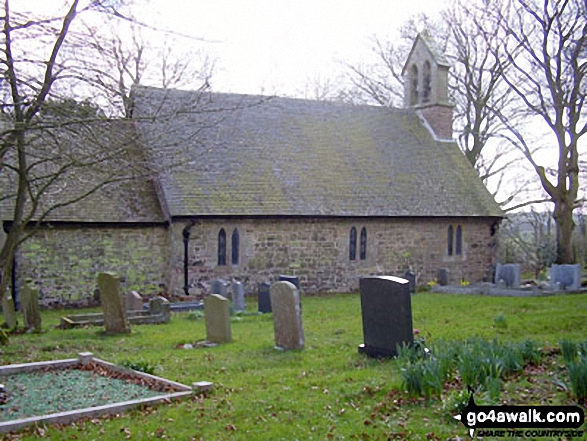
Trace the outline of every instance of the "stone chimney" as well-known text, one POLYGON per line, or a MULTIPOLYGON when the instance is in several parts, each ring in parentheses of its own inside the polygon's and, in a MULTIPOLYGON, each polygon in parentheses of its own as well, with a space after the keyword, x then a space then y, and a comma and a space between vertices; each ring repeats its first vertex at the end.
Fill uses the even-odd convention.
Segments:
POLYGON ((424 31, 418 35, 415 40, 402 72, 404 80, 404 107, 415 109, 436 139, 445 140, 452 140, 452 129, 453 107, 448 98, 448 72, 450 65, 442 52, 438 50, 435 42, 428 32, 424 31))

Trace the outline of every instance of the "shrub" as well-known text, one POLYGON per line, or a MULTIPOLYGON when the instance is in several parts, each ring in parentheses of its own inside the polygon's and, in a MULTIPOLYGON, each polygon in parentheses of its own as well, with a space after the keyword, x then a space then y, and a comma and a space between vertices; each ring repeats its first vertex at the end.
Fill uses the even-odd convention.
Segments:
POLYGON ((137 371, 149 374, 154 374, 157 367, 151 364, 147 361, 141 360, 137 361, 133 361, 126 359, 118 363, 123 367, 137 371))
POLYGON ((587 400, 587 357, 583 357, 575 362, 570 362, 567 366, 567 371, 571 385, 572 392, 579 401, 583 402, 587 400))

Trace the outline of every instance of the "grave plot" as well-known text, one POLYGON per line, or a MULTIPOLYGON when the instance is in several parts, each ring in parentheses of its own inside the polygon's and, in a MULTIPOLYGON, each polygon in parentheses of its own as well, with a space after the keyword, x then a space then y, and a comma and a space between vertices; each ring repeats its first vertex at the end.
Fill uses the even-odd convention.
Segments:
POLYGON ((91 353, 80 353, 78 359, 0 366, 0 433, 18 430, 28 425, 44 423, 58 423, 67 424, 84 417, 96 417, 101 415, 118 413, 137 406, 164 402, 189 396, 193 392, 191 387, 155 376, 120 367, 93 357, 91 353))

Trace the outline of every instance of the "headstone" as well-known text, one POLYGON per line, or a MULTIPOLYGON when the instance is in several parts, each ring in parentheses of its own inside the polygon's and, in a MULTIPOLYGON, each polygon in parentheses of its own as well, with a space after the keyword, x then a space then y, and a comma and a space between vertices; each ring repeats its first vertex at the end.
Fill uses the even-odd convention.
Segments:
POLYGON ((244 295, 245 295, 243 283, 237 281, 232 283, 232 299, 233 309, 235 312, 240 311, 245 311, 246 307, 244 295))
POLYGON ((416 291, 416 274, 409 270, 405 272, 404 277, 409 283, 409 287, 410 293, 414 294, 416 291))
POLYGON ((279 281, 286 281, 291 283, 295 286, 298 291, 300 291, 300 285, 299 278, 296 276, 282 275, 279 276, 279 281))
POLYGON ((207 337, 207 341, 218 343, 232 342, 231 328, 228 299, 218 294, 213 294, 208 296, 204 300, 204 308, 207 337))
POLYGON ((581 287, 581 273, 579 264, 553 264, 549 271, 551 285, 556 286, 557 282, 561 284, 564 290, 579 290, 581 287))
POLYGON ((397 345, 413 344, 413 336, 411 302, 411 296, 409 290, 409 282, 405 279, 389 276, 371 276, 360 279, 360 289, 364 344, 359 346, 359 351, 373 357, 380 357, 397 356, 397 345))
POLYGON ((22 288, 21 297, 21 308, 23 312, 25 329, 33 331, 41 331, 41 317, 39 305, 38 293, 29 283, 25 283, 22 288))
POLYGON ((273 283, 270 288, 270 298, 274 321, 274 327, 276 347, 283 350, 296 349, 303 349, 305 344, 304 334, 301 319, 301 313, 299 295, 298 289, 291 283, 287 281, 273 283))
POLYGON ((442 268, 438 270, 437 275, 437 280, 439 285, 444 286, 448 285, 449 283, 449 272, 446 268, 442 268))
POLYGON ((497 285, 502 279, 504 282, 506 287, 515 289, 519 288, 521 283, 521 279, 520 264, 501 264, 499 263, 496 265, 495 278, 494 280, 497 285))
POLYGON ((169 302, 166 298, 159 296, 152 298, 149 302, 149 308, 151 315, 160 315, 163 317, 162 322, 167 324, 170 320, 171 312, 171 306, 169 302))
POLYGON ((142 297, 135 291, 131 291, 126 294, 126 310, 129 311, 133 311, 142 310, 143 308, 143 304, 142 297))
POLYGON ((214 280, 211 285, 211 293, 214 294, 218 294, 224 297, 227 297, 227 282, 221 279, 217 279, 219 280, 214 280))
POLYGON ((13 298, 9 292, 5 292, 5 293, 2 299, 2 306, 3 314, 7 329, 13 329, 17 324, 17 318, 13 298))
POLYGON ((258 284, 258 311, 261 313, 270 313, 272 312, 270 296, 270 284, 265 282, 258 284))
POLYGON ((120 284, 120 280, 115 274, 109 273, 99 273, 98 278, 98 284, 100 292, 100 297, 102 306, 104 313, 104 321, 105 331, 107 334, 130 333, 130 328, 127 321, 125 307, 119 292, 120 284))

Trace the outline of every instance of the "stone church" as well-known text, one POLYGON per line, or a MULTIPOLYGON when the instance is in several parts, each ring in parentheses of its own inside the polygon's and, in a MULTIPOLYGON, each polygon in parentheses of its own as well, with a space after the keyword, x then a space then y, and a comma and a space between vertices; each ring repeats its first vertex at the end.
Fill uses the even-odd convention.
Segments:
MULTIPOLYGON (((53 212, 37 235, 20 246, 16 257, 15 290, 26 277, 35 280, 45 301, 64 304, 83 303, 94 294, 98 271, 117 271, 123 278, 125 287, 146 294, 161 292, 177 295, 208 294, 210 282, 218 278, 242 280, 248 293, 255 293, 257 283, 275 281, 280 274, 297 275, 305 293, 358 291, 359 277, 371 274, 401 274, 409 268, 416 273, 419 285, 434 279, 439 268, 447 268, 454 280, 480 281, 489 273, 494 253, 494 234, 503 214, 452 138, 452 107, 448 98, 448 62, 427 34, 418 35, 404 68, 406 98, 402 109, 285 98, 209 93, 141 87, 134 88, 132 118, 119 124, 120 137, 134 136, 133 146, 140 149, 158 170, 154 179, 140 179, 117 187, 116 191, 105 188, 76 204, 53 212)), ((2 211, 5 230, 10 227, 10 218, 2 211)))

